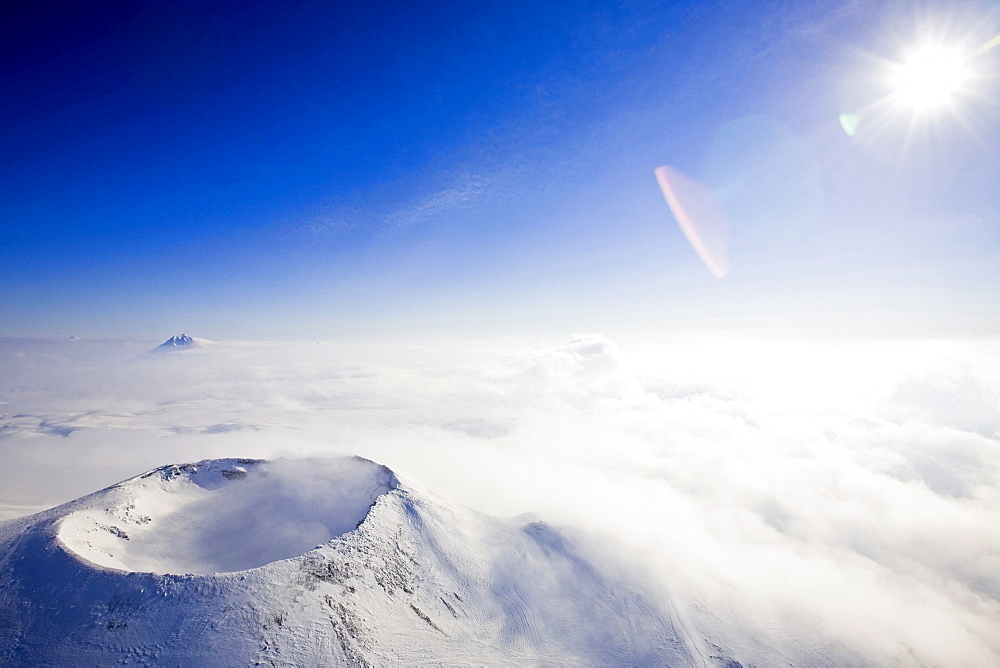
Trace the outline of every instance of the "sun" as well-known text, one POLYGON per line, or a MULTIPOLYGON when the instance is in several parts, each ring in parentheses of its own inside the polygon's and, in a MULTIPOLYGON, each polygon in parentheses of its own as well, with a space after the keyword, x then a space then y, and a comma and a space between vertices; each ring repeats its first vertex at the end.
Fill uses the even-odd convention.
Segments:
POLYGON ((991 52, 1000 46, 1000 34, 988 38, 993 29, 981 27, 965 33, 946 21, 940 20, 909 33, 908 40, 895 43, 894 56, 863 52, 868 73, 852 80, 852 94, 861 104, 852 108, 842 109, 838 116, 840 127, 848 136, 866 142, 876 141, 885 147, 894 146, 904 152, 933 136, 936 141, 950 141, 953 132, 963 132, 977 141, 985 142, 980 126, 979 110, 996 106, 994 88, 998 63, 991 52))
POLYGON ((922 45, 912 49, 897 63, 890 68, 890 83, 892 100, 897 106, 919 113, 932 113, 951 106, 964 91, 971 78, 971 71, 967 56, 958 48, 934 45, 922 45))

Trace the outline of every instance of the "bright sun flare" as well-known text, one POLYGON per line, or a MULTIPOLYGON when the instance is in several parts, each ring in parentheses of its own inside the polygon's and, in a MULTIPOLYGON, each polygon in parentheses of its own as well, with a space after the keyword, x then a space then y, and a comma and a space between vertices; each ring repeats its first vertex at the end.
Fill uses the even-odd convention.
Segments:
POLYGON ((899 63, 893 68, 891 82, 894 98, 902 106, 918 111, 933 111, 949 105, 957 94, 961 92, 970 75, 966 59, 959 49, 936 46, 923 46, 913 50, 899 63))

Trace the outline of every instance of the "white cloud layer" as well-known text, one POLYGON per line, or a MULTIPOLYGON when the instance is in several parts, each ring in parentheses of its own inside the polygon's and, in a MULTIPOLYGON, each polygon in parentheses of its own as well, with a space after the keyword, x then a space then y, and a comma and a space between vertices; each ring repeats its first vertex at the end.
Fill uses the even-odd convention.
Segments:
POLYGON ((711 341, 626 350, 599 336, 585 335, 552 347, 505 348, 223 343, 147 358, 136 344, 0 341, 0 504, 25 506, 63 502, 158 465, 220 456, 263 457, 356 454, 376 460, 423 487, 488 513, 531 513, 602 536, 609 558, 624 559, 685 614, 685 623, 744 663, 833 662, 878 664, 997 665, 1000 661, 1000 343, 995 341, 838 344, 711 341))

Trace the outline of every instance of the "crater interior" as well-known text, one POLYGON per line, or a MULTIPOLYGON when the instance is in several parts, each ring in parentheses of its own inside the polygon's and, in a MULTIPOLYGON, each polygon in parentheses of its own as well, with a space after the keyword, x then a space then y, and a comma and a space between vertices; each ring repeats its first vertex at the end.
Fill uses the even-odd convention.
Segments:
POLYGON ((359 526, 378 497, 397 486, 389 469, 359 457, 288 460, 222 459, 162 467, 86 498, 89 502, 63 519, 58 530, 59 541, 70 551, 97 565, 128 571, 170 574, 203 574, 241 571, 300 555, 359 526))

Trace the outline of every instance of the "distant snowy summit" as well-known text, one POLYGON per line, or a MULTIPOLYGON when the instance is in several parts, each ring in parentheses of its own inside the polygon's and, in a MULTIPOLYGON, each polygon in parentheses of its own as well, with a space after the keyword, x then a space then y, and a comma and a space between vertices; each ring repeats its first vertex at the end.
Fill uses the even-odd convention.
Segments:
POLYGON ((194 338, 183 333, 171 337, 151 351, 152 352, 192 349, 198 347, 198 344, 194 338))
POLYGON ((388 468, 357 457, 299 460, 221 459, 161 467, 59 507, 0 524, 0 665, 109 665, 122 662, 168 665, 304 665, 349 666, 436 664, 451 665, 733 665, 684 627, 667 599, 657 600, 606 558, 592 559, 586 543, 542 522, 494 517, 447 503, 404 485, 388 468))

